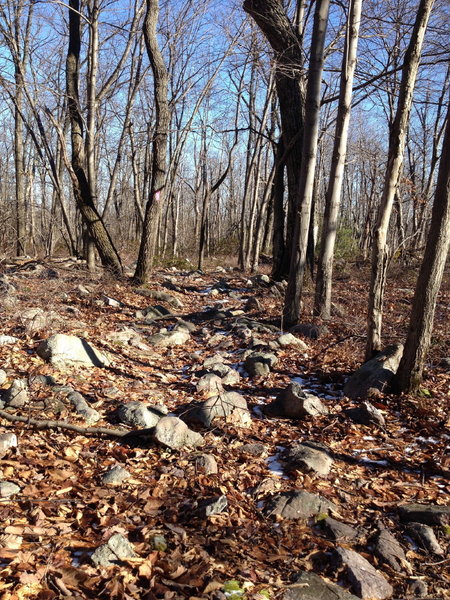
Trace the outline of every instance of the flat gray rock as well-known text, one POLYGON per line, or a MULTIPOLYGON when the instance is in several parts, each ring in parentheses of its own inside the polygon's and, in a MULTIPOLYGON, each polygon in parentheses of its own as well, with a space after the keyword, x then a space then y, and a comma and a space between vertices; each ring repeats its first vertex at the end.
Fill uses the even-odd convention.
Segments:
POLYGON ((19 486, 12 482, 8 481, 0 481, 0 498, 6 498, 14 495, 20 492, 22 490, 19 486))
POLYGON ((108 366, 110 363, 109 359, 85 340, 75 336, 60 334, 55 334, 40 343, 37 349, 37 354, 57 368, 61 368, 71 366, 98 367, 108 366))
POLYGON ((329 538, 336 541, 352 541, 358 538, 360 534, 357 529, 345 523, 343 523, 331 517, 328 517, 320 522, 326 533, 329 538))
POLYGON ((382 352, 378 353, 375 357, 365 363, 349 378, 344 387, 344 394, 351 399, 366 398, 387 391, 388 387, 398 368, 403 352, 403 345, 397 344, 388 347, 382 352))
POLYGON ((168 411, 164 405, 158 406, 148 405, 138 401, 133 401, 119 405, 117 411, 117 415, 121 423, 138 428, 153 428, 163 416, 167 415, 168 411))
POLYGON ((286 519, 306 519, 319 514, 327 514, 330 512, 337 512, 337 508, 333 503, 318 495, 301 490, 297 491, 285 492, 271 497, 265 504, 263 511, 266 516, 280 516, 286 519))
POLYGON ((286 453, 286 460, 290 466, 305 471, 311 471, 321 476, 325 476, 329 474, 333 461, 325 449, 323 449, 312 444, 310 445, 303 443, 298 443, 291 446, 286 453))
POLYGON ((398 506, 398 510, 402 522, 416 522, 431 525, 448 525, 450 522, 450 506, 434 505, 427 505, 415 503, 398 506))
POLYGON ((101 476, 101 480, 102 484, 107 485, 120 485, 124 481, 131 478, 131 474, 126 469, 119 465, 115 465, 109 469, 101 476))
POLYGON ((411 573, 411 567, 401 546, 395 537, 386 529, 382 529, 377 536, 374 548, 375 554, 383 561, 396 571, 400 572, 405 569, 409 573, 411 573))
POLYGON ((9 449, 18 446, 18 442, 16 434, 12 433, 5 433, 0 435, 0 455, 4 455, 9 449))
POLYGON ((94 552, 91 557, 92 562, 97 566, 104 566, 106 567, 119 564, 121 560, 132 558, 136 558, 137 556, 132 545, 122 534, 114 534, 108 541, 107 543, 97 548, 94 552))
POLYGON ((366 559, 356 552, 346 548, 338 547, 335 551, 339 564, 343 565, 346 569, 348 577, 357 596, 365 600, 385 600, 393 595, 393 588, 383 575, 372 566, 366 559))
POLYGON ((14 344, 18 341, 19 341, 19 338, 13 337, 15 336, 4 335, 0 335, 0 346, 14 344))
POLYGON ((153 435, 155 440, 161 444, 172 449, 178 449, 184 447, 196 447, 204 443, 203 435, 189 429, 187 425, 177 417, 165 416, 159 420, 154 429, 153 435))
POLYGON ((440 556, 444 555, 444 551, 439 544, 433 529, 429 526, 422 523, 412 522, 406 525, 406 533, 420 546, 428 552, 440 556))
POLYGON ((305 572, 296 578, 296 583, 288 587, 282 596, 282 600, 361 600, 336 584, 326 581, 314 573, 305 572))

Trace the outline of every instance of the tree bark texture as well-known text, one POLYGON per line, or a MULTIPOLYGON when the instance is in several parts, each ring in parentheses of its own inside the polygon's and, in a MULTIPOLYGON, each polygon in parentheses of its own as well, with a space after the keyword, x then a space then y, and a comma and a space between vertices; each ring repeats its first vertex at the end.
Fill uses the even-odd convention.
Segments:
POLYGON ((171 120, 168 98, 168 74, 158 42, 156 30, 159 13, 159 0, 147 0, 147 10, 144 25, 144 32, 146 47, 150 62, 153 75, 155 107, 156 116, 152 147, 152 171, 150 191, 146 206, 144 225, 135 275, 135 279, 142 283, 147 281, 151 272, 156 252, 158 226, 162 210, 166 181, 168 134, 171 120))
POLYGON ((302 151, 303 157, 302 161, 297 205, 295 219, 295 228, 288 284, 286 291, 284 307, 284 321, 286 325, 292 325, 297 323, 300 316, 302 291, 306 262, 315 174, 320 114, 322 72, 323 68, 325 36, 328 22, 329 0, 317 0, 314 18, 314 23, 311 44, 311 50, 306 97, 305 124, 305 132, 302 151))
POLYGON ((333 261, 342 186, 346 155, 351 106, 353 81, 356 60, 362 0, 351 0, 350 5, 341 71, 339 101, 337 116, 331 168, 326 195, 324 220, 322 232, 321 244, 316 283, 314 313, 325 319, 329 319, 331 315, 331 301, 333 261))
POLYGON ((81 37, 80 32, 80 0, 69 0, 69 44, 66 63, 66 85, 69 119, 70 117, 72 154, 71 163, 72 171, 71 176, 76 203, 84 221, 94 241, 103 265, 117 275, 123 274, 120 258, 96 208, 86 173, 86 162, 84 148, 84 134, 83 121, 80 109, 79 90, 79 72, 81 37))
POLYGON ((373 354, 382 349, 381 335, 383 303, 388 263, 390 256, 390 250, 387 245, 387 237, 392 208, 397 191, 402 170, 406 138, 415 85, 421 54, 424 37, 434 0, 421 0, 418 10, 413 30, 404 60, 397 107, 389 138, 388 162, 384 182, 384 186, 375 229, 374 242, 372 253, 372 267, 368 306, 366 359, 372 358, 373 354))
POLYGON ((430 344, 437 298, 441 284, 450 243, 450 104, 448 106, 446 130, 444 137, 430 227, 424 256, 418 278, 412 308, 408 332, 403 355, 397 372, 395 384, 399 391, 411 392, 417 389, 421 381, 425 360, 430 344))
POLYGON ((279 103, 283 143, 286 154, 286 169, 288 185, 288 210, 285 242, 287 251, 278 253, 283 260, 276 274, 277 278, 287 275, 292 248, 294 216, 297 202, 299 187, 299 180, 302 160, 303 116, 305 102, 304 87, 303 59, 300 35, 297 28, 289 21, 281 0, 245 0, 243 4, 244 9, 255 21, 265 36, 275 54, 275 84, 279 103))

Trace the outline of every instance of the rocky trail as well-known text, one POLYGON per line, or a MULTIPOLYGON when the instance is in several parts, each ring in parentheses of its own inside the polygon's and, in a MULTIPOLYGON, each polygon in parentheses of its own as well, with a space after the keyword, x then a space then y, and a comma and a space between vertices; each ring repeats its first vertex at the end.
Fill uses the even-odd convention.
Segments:
POLYGON ((310 296, 305 297, 305 322, 285 332, 279 319, 284 289, 264 275, 251 276, 219 267, 205 272, 161 269, 149 285, 139 288, 107 278, 90 279, 75 260, 46 263, 3 264, 0 279, 0 515, 0 597, 5 600, 28 598, 213 599, 304 600, 450 598, 450 417, 450 286, 447 274, 439 301, 429 367, 419 396, 389 395, 389 380, 398 365, 413 289, 411 273, 395 274, 387 295, 385 323, 386 354, 358 369, 364 351, 366 284, 363 273, 345 272, 336 280, 334 318, 326 325, 310 318, 310 296))

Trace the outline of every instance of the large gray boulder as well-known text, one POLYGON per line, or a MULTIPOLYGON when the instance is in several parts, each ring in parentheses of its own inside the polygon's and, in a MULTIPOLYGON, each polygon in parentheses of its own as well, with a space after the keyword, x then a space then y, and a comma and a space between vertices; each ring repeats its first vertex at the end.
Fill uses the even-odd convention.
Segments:
POLYGON ((73 335, 55 334, 40 343, 37 349, 37 354, 43 359, 48 361, 57 368, 62 368, 70 366, 97 367, 104 367, 110 365, 110 360, 102 353, 83 339, 73 335))
POLYGON ((365 363, 349 378, 344 387, 344 394, 348 397, 352 399, 362 398, 363 399, 376 395, 387 390, 398 368, 403 352, 403 344, 397 344, 390 346, 365 363))

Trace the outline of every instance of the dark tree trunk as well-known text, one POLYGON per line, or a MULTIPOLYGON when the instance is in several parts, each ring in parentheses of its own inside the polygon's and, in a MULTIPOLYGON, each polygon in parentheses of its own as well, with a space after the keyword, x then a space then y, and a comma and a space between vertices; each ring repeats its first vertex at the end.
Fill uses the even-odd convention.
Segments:
POLYGON ((96 208, 86 173, 86 164, 84 148, 84 140, 83 121, 80 110, 79 91, 78 93, 81 37, 80 32, 80 0, 69 0, 69 45, 66 66, 66 85, 69 117, 71 126, 71 134, 72 156, 71 163, 72 169, 71 176, 76 203, 84 221, 94 241, 103 265, 117 275, 123 274, 120 258, 106 229, 101 217, 96 208))
POLYGON ((157 233, 165 195, 168 137, 171 118, 168 99, 168 74, 158 42, 156 30, 159 13, 159 0, 147 0, 147 10, 144 25, 144 31, 146 47, 150 62, 153 75, 155 107, 156 115, 152 146, 152 174, 150 191, 146 206, 144 226, 136 269, 134 277, 140 283, 146 282, 150 276, 157 248, 157 233))

